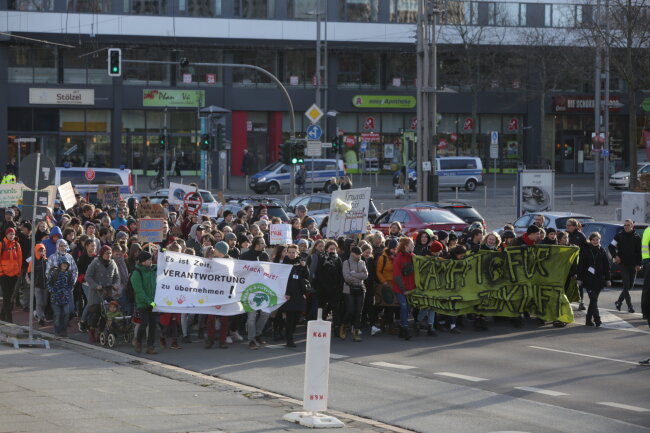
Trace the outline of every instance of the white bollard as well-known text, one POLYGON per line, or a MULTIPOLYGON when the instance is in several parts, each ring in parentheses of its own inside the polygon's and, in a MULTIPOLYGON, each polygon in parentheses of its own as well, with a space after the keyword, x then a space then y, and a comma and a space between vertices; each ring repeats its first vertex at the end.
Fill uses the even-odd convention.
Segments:
POLYGON ((458 201, 458 199, 459 187, 455 187, 455 200, 458 201))
POLYGON ((308 321, 303 398, 303 408, 306 412, 294 412, 284 415, 283 420, 298 423, 309 428, 339 428, 345 425, 335 417, 317 413, 327 410, 330 353, 331 331, 331 322, 322 320, 322 309, 318 309, 317 320, 308 321))

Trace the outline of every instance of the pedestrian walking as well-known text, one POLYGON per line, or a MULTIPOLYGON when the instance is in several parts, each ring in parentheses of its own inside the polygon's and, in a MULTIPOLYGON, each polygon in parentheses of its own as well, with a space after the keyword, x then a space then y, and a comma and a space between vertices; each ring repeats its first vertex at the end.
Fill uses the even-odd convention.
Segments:
POLYGON ((414 244, 412 239, 407 237, 403 237, 399 239, 396 256, 393 261, 393 291, 399 304, 400 322, 400 330, 399 337, 408 340, 411 338, 408 327, 409 307, 406 294, 415 289, 413 256, 414 244))
POLYGON ((361 258, 362 253, 361 248, 357 246, 350 247, 350 257, 342 265, 342 272, 344 281, 343 290, 343 295, 345 307, 345 316, 342 325, 343 328, 347 322, 352 324, 352 335, 353 341, 358 342, 362 341, 360 336, 361 322, 365 293, 365 281, 368 277, 368 271, 365 263, 361 258))
POLYGON ((47 297, 48 293, 47 282, 47 275, 46 271, 47 267, 47 262, 45 246, 39 243, 35 245, 34 254, 29 262, 27 276, 27 282, 30 283, 32 278, 34 279, 34 295, 36 300, 35 305, 36 318, 40 326, 45 326, 45 309, 47 305, 47 297))
POLYGON ((4 238, 0 243, 0 285, 2 289, 3 303, 0 313, 0 319, 8 322, 12 322, 13 296, 17 281, 21 273, 23 259, 21 247, 16 237, 16 230, 10 227, 6 229, 4 238))
POLYGON ((158 323, 158 313, 153 312, 156 286, 156 276, 157 272, 156 265, 153 265, 152 255, 148 251, 144 250, 139 254, 135 270, 131 276, 131 284, 134 290, 136 307, 141 321, 136 334, 135 345, 135 350, 138 354, 142 352, 142 343, 146 335, 147 348, 145 353, 153 355, 158 353, 154 346, 156 330, 158 323))
POLYGON ((629 291, 634 285, 637 273, 640 271, 642 262, 641 247, 641 239, 634 229, 634 222, 630 219, 624 220, 624 230, 616 234, 608 248, 614 263, 620 266, 623 288, 618 299, 615 303, 616 310, 621 311, 623 301, 625 301, 629 312, 634 313, 635 311, 632 304, 629 291))
POLYGON ((292 265, 292 269, 288 279, 285 295, 286 300, 279 313, 286 316, 284 327, 286 343, 286 347, 292 348, 296 346, 294 338, 295 330, 301 313, 305 311, 306 307, 306 296, 310 287, 309 278, 309 270, 307 266, 307 254, 299 254, 297 245, 291 244, 286 247, 286 255, 282 261, 283 264, 292 265))
POLYGON ((585 325, 599 327, 601 323, 598 307, 598 298, 600 293, 605 286, 611 287, 610 274, 610 267, 609 260, 605 251, 600 244, 601 237, 599 233, 594 232, 589 235, 588 242, 580 251, 577 274, 578 276, 578 285, 582 286, 586 289, 589 299, 589 305, 587 309, 586 321, 585 325))
POLYGON ((48 275, 47 287, 50 294, 51 303, 54 315, 54 328, 56 336, 67 337, 67 331, 68 319, 70 311, 69 306, 71 302, 74 280, 74 275, 66 258, 61 258, 58 262, 58 267, 52 268, 48 275))

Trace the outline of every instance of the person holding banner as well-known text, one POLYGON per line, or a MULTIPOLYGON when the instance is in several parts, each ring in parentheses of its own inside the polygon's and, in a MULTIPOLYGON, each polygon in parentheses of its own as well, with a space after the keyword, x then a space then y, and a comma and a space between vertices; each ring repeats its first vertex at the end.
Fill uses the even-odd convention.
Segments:
POLYGON ((342 264, 340 257, 338 255, 338 246, 336 242, 332 240, 328 240, 324 246, 324 253, 320 257, 315 276, 314 284, 317 290, 319 305, 323 310, 323 317, 327 317, 328 311, 332 312, 333 325, 332 326, 334 330, 339 329, 339 337, 345 340, 345 327, 341 325, 341 305, 343 285, 342 264))
POLYGON ((578 276, 578 286, 584 286, 589 297, 589 305, 587 309, 586 321, 586 325, 599 327, 601 323, 598 307, 598 298, 601 291, 605 286, 611 287, 610 274, 610 265, 608 257, 605 251, 600 244, 601 235, 597 232, 594 232, 589 235, 588 242, 580 251, 577 274, 578 276))
MULTIPOLYGON (((270 315, 268 313, 261 310, 247 312, 247 321, 246 326, 249 343, 248 348, 254 350, 265 345, 266 343, 261 337, 262 331, 270 315)), ((252 261, 261 261, 270 262, 270 259, 265 250, 266 244, 263 237, 258 236, 253 238, 252 244, 248 251, 242 254, 240 258, 241 260, 252 261)))
POLYGON ((138 354, 142 352, 142 343, 146 333, 147 339, 147 346, 146 353, 151 355, 158 354, 154 346, 156 329, 158 325, 158 313, 153 311, 155 304, 154 300, 156 288, 156 280, 157 270, 156 265, 153 265, 152 255, 147 251, 142 250, 138 257, 136 267, 131 276, 130 280, 134 290, 136 307, 141 321, 137 331, 135 343, 135 350, 138 354))
MULTIPOLYGON (((219 349, 228 349, 227 340, 229 329, 229 317, 225 316, 207 315, 206 322, 207 334, 207 338, 204 345, 205 349, 209 349, 214 345, 215 339, 215 323, 217 316, 220 322, 219 337, 219 349)), ((229 246, 224 242, 222 241, 217 243, 215 247, 210 247, 206 248, 206 258, 229 259, 229 246)))
POLYGON ((393 290, 399 303, 400 319, 400 328, 399 337, 408 340, 411 338, 408 327, 409 307, 406 294, 415 289, 415 284, 413 258, 414 254, 413 251, 415 246, 412 239, 407 237, 402 237, 399 241, 396 255, 393 261, 393 290))
POLYGON ((295 330, 301 313, 305 311, 306 307, 306 295, 309 285, 309 271, 306 264, 307 259, 306 255, 299 255, 297 245, 291 244, 286 247, 286 254, 281 263, 293 266, 287 282, 287 286, 285 296, 286 300, 278 314, 286 314, 285 329, 286 347, 292 348, 296 346, 294 339, 295 330))

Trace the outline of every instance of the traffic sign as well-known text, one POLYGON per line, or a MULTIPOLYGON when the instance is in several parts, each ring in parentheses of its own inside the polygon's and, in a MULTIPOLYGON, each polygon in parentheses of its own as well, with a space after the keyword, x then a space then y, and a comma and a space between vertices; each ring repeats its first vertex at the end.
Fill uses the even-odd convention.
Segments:
POLYGON ((309 157, 320 157, 321 155, 322 144, 324 144, 320 141, 316 141, 310 140, 308 141, 307 142, 307 148, 305 154, 309 157))
POLYGON ((499 133, 496 131, 492 131, 491 134, 491 145, 498 145, 499 139, 499 133))
POLYGON ((198 192, 190 192, 185 195, 184 200, 184 208, 188 214, 197 215, 203 204, 203 200, 201 196, 198 192))
POLYGON ((319 121, 322 117, 324 114, 322 110, 314 103, 305 113, 305 116, 312 122, 310 123, 315 123, 319 121))
POLYGON ((490 147, 490 158, 493 159, 498 159, 498 144, 491 144, 490 147))
POLYGON ((95 178, 96 174, 94 170, 93 169, 89 167, 85 172, 85 178, 88 182, 92 182, 95 178))
POLYGON ((323 142, 322 144, 321 142, 321 147, 324 148, 331 148, 333 147, 331 142, 323 142))
POLYGON ((320 126, 319 125, 311 124, 307 129, 307 136, 309 140, 318 140, 321 138, 322 134, 322 130, 320 126))
POLYGON ((38 174, 38 186, 37 183, 37 163, 38 153, 32 153, 24 158, 21 162, 20 168, 22 181, 29 189, 42 189, 51 185, 54 185, 56 169, 54 164, 50 158, 44 155, 40 154, 40 158, 38 174))

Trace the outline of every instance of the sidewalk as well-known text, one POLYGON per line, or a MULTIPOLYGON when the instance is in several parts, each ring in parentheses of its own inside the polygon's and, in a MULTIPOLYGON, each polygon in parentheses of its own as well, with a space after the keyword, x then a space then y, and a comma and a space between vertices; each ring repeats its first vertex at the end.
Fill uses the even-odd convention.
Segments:
MULTIPOLYGON (((16 350, 7 345, 0 345, 0 432, 79 432, 121 432, 277 432, 304 431, 308 428, 281 420, 285 413, 302 410, 297 401, 208 376, 101 348, 90 348, 83 344, 59 341, 53 341, 53 349, 23 348, 16 350)), ((380 432, 389 430, 335 413, 347 426, 338 431, 353 432, 380 432)))

